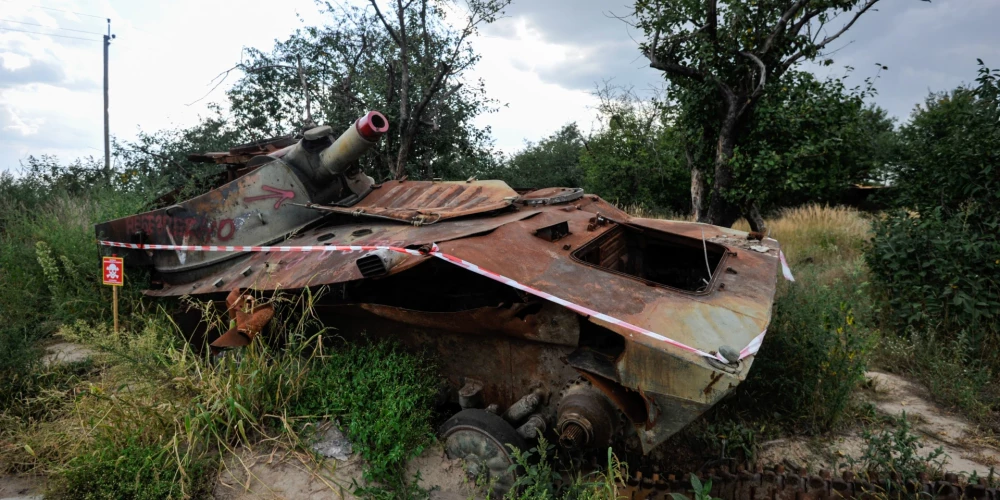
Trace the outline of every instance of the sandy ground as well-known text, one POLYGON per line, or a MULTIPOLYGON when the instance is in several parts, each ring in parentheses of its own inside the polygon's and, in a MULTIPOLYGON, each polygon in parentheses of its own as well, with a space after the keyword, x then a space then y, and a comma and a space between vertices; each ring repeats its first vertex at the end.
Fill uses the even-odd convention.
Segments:
POLYGON ((42 494, 45 486, 45 478, 40 476, 26 475, 21 476, 0 476, 0 500, 39 500, 43 498, 42 494))
MULTIPOLYGON (((214 492, 217 499, 233 500, 282 499, 352 499, 357 498, 351 494, 353 482, 362 483, 363 460, 356 454, 344 461, 329 459, 317 466, 307 456, 295 453, 256 453, 243 450, 238 457, 227 461, 226 468, 221 475, 214 492)), ((412 479, 420 471, 420 486, 431 490, 431 498, 446 500, 466 500, 480 497, 467 479, 460 461, 448 459, 440 446, 435 445, 410 462, 407 468, 407 476, 412 479)))
MULTIPOLYGON (((923 447, 917 452, 924 455, 940 446, 948 456, 943 469, 950 472, 988 474, 990 467, 1000 464, 1000 450, 984 443, 977 437, 975 424, 960 416, 944 411, 931 402, 928 391, 922 386, 895 375, 879 372, 868 372, 867 377, 873 381, 874 395, 870 398, 880 412, 895 416, 905 412, 914 432, 920 435, 923 447)), ((864 444, 858 431, 838 436, 808 439, 804 438, 783 439, 765 444, 759 460, 765 465, 781 462, 790 467, 805 466, 814 471, 823 468, 838 470, 848 456, 857 457, 862 456, 864 444)))
POLYGON ((91 357, 95 352, 83 345, 67 342, 59 342, 46 347, 46 353, 41 360, 46 367, 58 363, 71 363, 85 360, 91 357))

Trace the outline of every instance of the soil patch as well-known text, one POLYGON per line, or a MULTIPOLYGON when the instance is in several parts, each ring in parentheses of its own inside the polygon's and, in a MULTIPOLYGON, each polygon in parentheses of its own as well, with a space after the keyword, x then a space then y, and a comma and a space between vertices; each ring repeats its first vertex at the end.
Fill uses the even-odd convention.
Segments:
MULTIPOLYGON (((961 416, 946 411, 932 402, 926 388, 897 375, 873 371, 866 374, 874 387, 874 393, 865 394, 882 414, 897 416, 905 412, 914 432, 920 435, 923 446, 919 451, 922 455, 940 446, 948 456, 944 467, 945 471, 970 474, 974 471, 983 476, 989 474, 990 467, 1000 464, 1000 450, 979 439, 977 426, 961 416)), ((763 465, 784 464, 789 467, 794 465, 807 467, 811 473, 823 468, 836 470, 850 457, 858 458, 863 454, 864 444, 858 429, 846 433, 823 437, 781 439, 764 445, 758 461, 763 465)))
MULTIPOLYGON (((361 485, 364 462, 356 452, 346 460, 329 459, 317 465, 309 455, 291 452, 255 453, 243 449, 239 455, 227 461, 215 488, 215 498, 229 500, 284 499, 356 499, 351 493, 355 480, 361 485)), ((450 460, 439 445, 434 444, 408 464, 407 475, 411 479, 420 474, 419 486, 431 490, 431 498, 446 500, 462 500, 480 497, 466 476, 460 460, 450 460)))
POLYGON ((32 475, 16 475, 12 476, 0 476, 0 500, 39 500, 43 498, 43 494, 45 490, 46 479, 44 476, 32 475))

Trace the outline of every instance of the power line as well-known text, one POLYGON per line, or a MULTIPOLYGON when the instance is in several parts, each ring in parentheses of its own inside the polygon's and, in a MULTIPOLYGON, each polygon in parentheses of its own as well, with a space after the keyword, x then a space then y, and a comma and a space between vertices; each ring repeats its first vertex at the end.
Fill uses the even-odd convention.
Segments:
MULTIPOLYGON (((29 7, 53 11, 73 14, 88 17, 100 19, 106 19, 106 16, 100 16, 82 13, 66 10, 49 7, 42 6, 38 5, 30 5, 29 7)), ((15 1, 13 0, 3 0, 8 2, 15 1)))
POLYGON ((51 29, 57 29, 67 31, 103 36, 103 33, 86 31, 82 30, 72 29, 55 26, 56 27, 33 23, 4 19, 0 19, 0 21, 12 23, 28 25, 41 27, 51 29))
POLYGON ((22 30, 4 27, 0 26, 0 30, 4 30, 8 31, 28 33, 62 38, 81 40, 89 41, 93 41, 97 42, 102 40, 88 38, 76 37, 61 35, 52 34, 32 31, 22 30))

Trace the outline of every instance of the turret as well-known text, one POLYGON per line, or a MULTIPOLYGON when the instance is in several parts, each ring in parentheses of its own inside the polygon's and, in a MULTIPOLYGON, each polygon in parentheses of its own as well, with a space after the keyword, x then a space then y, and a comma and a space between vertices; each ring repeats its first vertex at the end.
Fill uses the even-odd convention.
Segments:
POLYGON ((314 191, 313 201, 320 203, 343 202, 345 197, 359 199, 369 192, 374 181, 357 167, 356 162, 388 129, 388 121, 379 111, 371 111, 356 121, 334 140, 332 127, 328 126, 315 127, 306 131, 303 135, 303 139, 289 149, 281 158, 295 168, 311 190, 314 191), (345 185, 339 186, 342 178, 345 185), (338 187, 342 189, 330 189, 338 187), (343 188, 350 192, 344 192, 343 188))
MULTIPOLYGON (((133 244, 251 246, 273 244, 322 217, 324 213, 305 207, 309 203, 333 204, 348 206, 358 201, 371 191, 374 181, 361 171, 358 160, 388 129, 388 122, 380 112, 371 111, 350 125, 340 136, 335 138, 329 126, 316 127, 306 131, 297 143, 269 154, 254 157, 257 167, 234 180, 196 197, 168 207, 99 224, 95 228, 98 239, 133 244)), ((131 265, 152 265, 167 283, 182 283, 205 275, 241 253, 195 250, 176 250, 155 252, 133 251, 127 260, 131 265)))

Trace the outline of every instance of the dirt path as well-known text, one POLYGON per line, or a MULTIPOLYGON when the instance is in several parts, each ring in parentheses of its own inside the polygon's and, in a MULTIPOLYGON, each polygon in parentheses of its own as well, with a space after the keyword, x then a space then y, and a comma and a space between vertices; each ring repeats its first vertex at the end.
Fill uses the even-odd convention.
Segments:
MULTIPOLYGON (((914 432, 920 435, 924 447, 917 451, 923 455, 940 446, 948 456, 944 469, 951 472, 988 474, 990 467, 1000 465, 1000 451, 977 437, 976 425, 961 416, 945 411, 933 403, 926 388, 897 375, 873 371, 866 374, 873 382, 874 394, 868 396, 879 412, 896 417, 904 412, 911 423, 914 432)), ((788 460, 794 465, 807 466, 814 470, 825 468, 835 470, 850 457, 859 458, 865 449, 858 430, 848 433, 831 437, 782 439, 765 445, 760 457, 761 462, 765 464, 788 460)))

